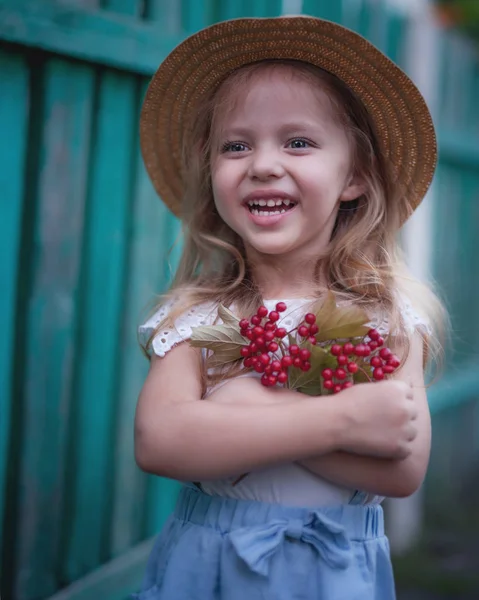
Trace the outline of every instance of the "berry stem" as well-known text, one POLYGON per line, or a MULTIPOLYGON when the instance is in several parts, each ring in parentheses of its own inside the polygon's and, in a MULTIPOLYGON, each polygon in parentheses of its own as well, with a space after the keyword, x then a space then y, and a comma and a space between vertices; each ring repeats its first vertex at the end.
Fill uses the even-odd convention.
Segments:
MULTIPOLYGON (((362 372, 365 375, 369 382, 373 381, 372 380, 370 376, 368 374, 362 367, 358 365, 358 370, 362 372)), ((353 381, 354 379, 354 373, 353 375, 353 381)))

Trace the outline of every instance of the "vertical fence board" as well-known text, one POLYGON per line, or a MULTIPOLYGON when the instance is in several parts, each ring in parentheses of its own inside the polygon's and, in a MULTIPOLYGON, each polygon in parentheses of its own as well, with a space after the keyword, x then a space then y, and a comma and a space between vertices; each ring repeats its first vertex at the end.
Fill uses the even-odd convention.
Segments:
MULTIPOLYGON (((3 133, 0 139, 0 187, 3 199, 0 229, 0 280, 2 284, 2 292, 0 296, 0 326, 2 333, 0 337, 0 540, 3 540, 3 526, 5 502, 7 491, 7 471, 9 459, 8 448, 10 435, 12 432, 10 419, 13 396, 13 355, 15 331, 18 273, 22 231, 22 219, 24 200, 24 189, 29 110, 29 92, 28 69, 26 62, 21 55, 7 54, 0 49, 0 71, 2 75, 2 93, 0 93, 0 129, 3 133)), ((2 548, 0 544, 0 565, 2 557, 2 548)))
POLYGON ((277 16, 281 14, 282 10, 282 4, 281 0, 223 0, 217 4, 213 20, 218 21, 243 17, 252 17, 277 16))
POLYGON ((303 4, 302 13, 308 15, 315 16, 330 20, 338 23, 342 23, 343 15, 343 0, 338 0, 334 2, 330 2, 329 0, 303 0, 303 4))
POLYGON ((103 73, 100 83, 92 167, 84 271, 85 282, 81 326, 81 360, 79 365, 75 445, 74 518, 68 553, 68 574, 70 579, 75 579, 95 568, 108 558, 108 546, 114 461, 113 436, 120 350, 119 344, 120 322, 124 296, 125 266, 128 239, 127 232, 131 190, 130 185, 134 124, 136 117, 134 85, 131 76, 107 72, 103 73))
MULTIPOLYGON (((170 284, 181 253, 181 241, 179 233, 179 222, 168 211, 163 204, 160 209, 161 219, 161 225, 156 234, 162 241, 162 248, 157 261, 157 289, 162 292, 167 290, 170 284)), ((173 508, 180 484, 178 482, 153 476, 149 478, 148 491, 145 509, 145 536, 150 536, 158 533, 173 508)))
POLYGON ((181 13, 181 21, 183 30, 189 34, 201 29, 211 23, 211 18, 213 9, 212 4, 212 0, 180 0, 181 13))
POLYGON ((19 504, 19 541, 16 598, 26 600, 51 593, 57 588, 56 573, 60 537, 66 450, 66 434, 69 415, 72 378, 75 356, 74 340, 76 323, 76 302, 83 223, 83 209, 91 112, 92 77, 88 67, 75 65, 62 60, 50 59, 45 70, 44 124, 40 163, 37 218, 35 232, 34 277, 28 306, 25 372, 23 439, 19 504))
POLYGON ((471 120, 471 127, 470 131, 475 137, 479 137, 479 112, 476 107, 477 106, 476 101, 479 96, 479 63, 475 61, 474 66, 473 77, 473 81, 471 86, 470 97, 470 107, 469 116, 471 120))
MULTIPOLYGON (((140 472, 134 461, 133 434, 133 424, 137 398, 148 369, 147 361, 140 351, 137 338, 137 326, 146 317, 153 298, 165 289, 166 285, 162 260, 167 242, 163 229, 167 216, 149 180, 136 147, 138 155, 136 168, 138 175, 134 193, 134 201, 131 218, 131 239, 128 266, 129 277, 126 287, 126 301, 123 321, 122 343, 117 427, 115 492, 113 502, 112 555, 116 556, 144 538, 144 510, 148 477, 140 472)), ((145 90, 143 84, 141 98, 145 90)))
POLYGON ((143 0, 102 0, 101 2, 102 8, 115 12, 128 15, 136 16, 140 13, 143 0))
POLYGON ((402 68, 405 68, 405 45, 407 37, 407 27, 408 23, 407 18, 398 14, 394 14, 384 10, 385 31, 384 34, 384 44, 383 49, 388 56, 397 64, 402 68))
MULTIPOLYGON (((179 2, 169 2, 166 0, 145 0, 144 9, 144 18, 148 21, 156 22, 162 31, 168 31, 169 34, 178 32, 180 28, 179 24, 181 19, 179 2)), ((162 57, 158 57, 158 61, 160 61, 162 57)))

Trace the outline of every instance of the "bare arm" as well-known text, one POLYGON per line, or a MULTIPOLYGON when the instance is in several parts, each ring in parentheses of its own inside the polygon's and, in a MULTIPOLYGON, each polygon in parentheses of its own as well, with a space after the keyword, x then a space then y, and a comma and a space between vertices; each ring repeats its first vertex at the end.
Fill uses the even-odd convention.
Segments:
MULTIPOLYGON (((341 448, 382 456, 404 456, 408 454, 410 441, 415 435, 414 423, 415 412, 411 402, 406 400, 403 384, 395 386, 396 398, 387 406, 376 398, 374 393, 365 398, 360 411, 353 417, 350 402, 357 403, 347 389, 340 404, 336 398, 306 399, 298 402, 298 392, 268 389, 261 386, 256 381, 234 380, 215 393, 233 397, 233 403, 201 401, 200 364, 198 352, 186 344, 181 344, 161 359, 153 358, 150 371, 139 398, 135 421, 135 455, 139 466, 146 471, 171 478, 190 480, 213 479, 244 472, 274 463, 297 461, 331 452, 341 448), (252 383, 259 401, 254 405, 240 403, 252 383), (372 429, 370 423, 378 412, 382 417, 382 428, 372 429)), ((372 389, 382 384, 371 384, 372 389)))
MULTIPOLYGON (((413 384, 414 400, 418 413, 417 423, 418 434, 411 446, 411 454, 403 460, 393 459, 382 459, 351 454, 341 451, 301 461, 302 465, 322 477, 345 487, 356 489, 383 496, 394 497, 403 497, 408 496, 418 489, 424 478, 429 460, 431 437, 431 426, 423 376, 423 349, 421 337, 416 334, 413 339, 408 359, 398 375, 403 381, 409 381, 413 384)), ((357 386, 354 390, 359 394, 363 392, 362 386, 357 386)), ((341 401, 341 393, 337 401, 341 401)), ((387 396, 384 401, 389 402, 387 396)))
MULTIPOLYGON (((330 452, 338 447, 336 430, 340 429, 341 411, 336 410, 331 402, 320 406, 314 401, 302 402, 300 409, 294 398, 295 392, 283 391, 284 397, 281 403, 268 402, 266 396, 276 393, 258 386, 258 394, 263 395, 263 401, 254 406, 215 403, 201 400, 199 357, 197 351, 186 344, 181 344, 161 359, 153 358, 150 371, 139 398, 135 422, 135 453, 138 464, 144 470, 168 477, 191 480, 212 479, 250 470, 268 464, 304 458, 309 455, 330 452)), ((237 393, 242 393, 239 385, 237 393)))

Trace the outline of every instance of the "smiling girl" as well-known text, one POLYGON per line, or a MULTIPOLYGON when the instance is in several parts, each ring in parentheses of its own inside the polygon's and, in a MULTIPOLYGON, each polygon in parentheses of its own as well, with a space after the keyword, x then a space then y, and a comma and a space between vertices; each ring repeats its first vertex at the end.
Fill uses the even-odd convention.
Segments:
POLYGON ((185 239, 183 254, 174 284, 156 314, 139 330, 152 362, 139 399, 134 432, 137 463, 146 471, 186 482, 177 504, 150 557, 140 599, 275 599, 393 600, 394 585, 381 504, 384 496, 408 496, 420 486, 426 471, 430 444, 430 420, 424 387, 423 354, 434 342, 431 326, 441 309, 431 293, 427 297, 428 312, 420 311, 406 284, 405 270, 397 256, 397 230, 425 195, 435 167, 436 147, 430 115, 417 89, 397 67, 360 36, 335 24, 306 17, 243 19, 218 24, 190 37, 167 58, 152 80, 142 114, 142 147, 148 171, 162 200, 183 220, 185 239), (205 368, 205 355, 187 343, 195 326, 217 323, 220 302, 241 316, 255 313, 261 305, 281 311, 280 325, 292 326, 330 289, 339 302, 360 305, 370 313, 371 325, 394 340, 404 363, 394 380, 357 385, 334 396, 311 398, 286 388, 261 386, 255 371, 228 378, 205 368), (240 473, 250 473, 235 486, 240 473))

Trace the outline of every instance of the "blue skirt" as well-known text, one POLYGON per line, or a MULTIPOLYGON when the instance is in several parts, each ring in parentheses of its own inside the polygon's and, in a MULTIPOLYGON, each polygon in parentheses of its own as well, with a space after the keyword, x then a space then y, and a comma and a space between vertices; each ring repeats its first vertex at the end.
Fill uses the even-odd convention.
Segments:
POLYGON ((159 536, 150 556, 142 591, 132 597, 141 600, 393 600, 395 596, 393 576, 388 541, 384 533, 383 512, 381 506, 357 506, 345 505, 315 509, 213 497, 187 486, 182 489, 174 513, 159 536))

